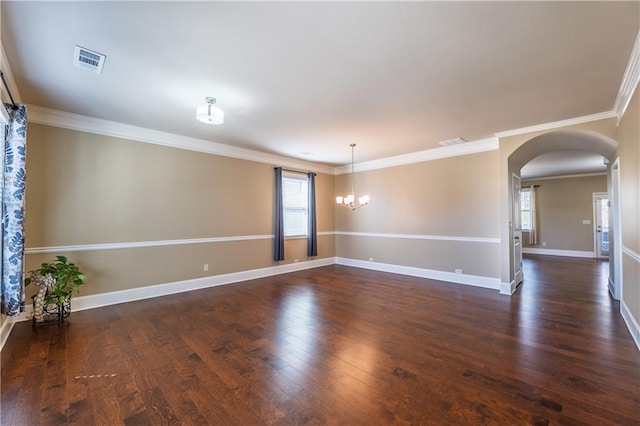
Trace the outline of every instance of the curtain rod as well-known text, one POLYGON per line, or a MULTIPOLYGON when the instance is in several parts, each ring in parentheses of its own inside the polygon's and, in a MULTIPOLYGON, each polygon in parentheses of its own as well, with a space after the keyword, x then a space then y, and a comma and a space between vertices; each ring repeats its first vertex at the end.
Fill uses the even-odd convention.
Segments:
POLYGON ((8 95, 10 99, 13 106, 15 107, 16 105, 12 95, 5 78, 4 73, 4 72, 0 70, 0 77, 8 95))
MULTIPOLYGON (((288 172, 302 174, 307 175, 313 172, 308 172, 297 170, 280 167, 283 171, 287 171, 288 172)), ((279 167, 275 166, 274 169, 275 169, 279 167)), ((312 174, 316 175, 315 173, 312 174)))

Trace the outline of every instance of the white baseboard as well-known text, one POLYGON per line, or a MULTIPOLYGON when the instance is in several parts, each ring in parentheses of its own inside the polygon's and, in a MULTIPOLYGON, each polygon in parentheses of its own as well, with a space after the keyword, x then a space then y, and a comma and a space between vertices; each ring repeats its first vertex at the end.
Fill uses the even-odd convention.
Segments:
POLYGON ((537 254, 541 255, 562 256, 569 257, 592 258, 596 258, 594 251, 581 251, 567 250, 551 249, 533 248, 529 247, 527 248, 523 248, 522 251, 525 254, 537 254))
MULTIPOLYGON (((226 274, 176 282, 85 296, 73 297, 72 302, 72 311, 78 311, 178 293, 276 275, 335 264, 418 277, 499 290, 501 294, 512 295, 518 286, 514 281, 507 283, 500 282, 500 278, 495 278, 455 273, 397 265, 372 262, 354 259, 337 257, 325 258, 226 274)), ((26 311, 15 317, 6 317, 0 328, 0 350, 2 349, 16 321, 30 320, 32 316, 32 307, 28 305, 26 311)), ((621 300, 621 314, 639 350, 640 350, 640 326, 630 312, 626 304, 621 300)))
POLYGON ((516 280, 513 280, 509 283, 501 282, 500 285, 500 294, 507 295, 512 295, 515 291, 518 285, 519 284, 514 281, 516 280))
MULTIPOLYGON (((257 269, 212 276, 163 284, 147 286, 92 295, 73 297, 71 301, 71 311, 78 311, 151 298, 211 287, 260 278, 334 264, 336 258, 331 257, 321 259, 292 263, 257 269)), ((31 320, 33 310, 29 304, 26 311, 16 318, 17 321, 31 320)))
POLYGON ((624 301, 621 301, 621 314, 626 324, 635 343, 640 351, 640 326, 631 313, 628 308, 624 301))
POLYGON ((618 294, 617 295, 615 289, 616 291, 615 283, 612 281, 611 276, 609 276, 608 281, 608 288, 611 295, 615 300, 620 300, 620 298, 618 294))
POLYGON ((386 272, 395 273, 405 275, 438 280, 492 289, 496 290, 500 289, 500 279, 494 278, 463 274, 405 266, 399 265, 380 263, 348 258, 336 257, 336 264, 386 272))
POLYGON ((3 349, 4 345, 12 330, 15 322, 16 321, 14 317, 5 316, 1 327, 0 328, 0 351, 3 349))
MULTIPOLYGON (((222 285, 266 277, 329 265, 337 264, 432 279, 498 290, 501 286, 499 278, 494 278, 447 272, 396 265, 363 261, 354 259, 331 257, 320 259, 293 263, 251 270, 175 282, 84 296, 73 297, 71 301, 71 311, 79 311, 173 294, 222 285)), ((0 333, 2 345, 9 335, 15 322, 31 320, 33 315, 32 305, 26 305, 26 311, 15 317, 7 319, 3 324, 0 333)))

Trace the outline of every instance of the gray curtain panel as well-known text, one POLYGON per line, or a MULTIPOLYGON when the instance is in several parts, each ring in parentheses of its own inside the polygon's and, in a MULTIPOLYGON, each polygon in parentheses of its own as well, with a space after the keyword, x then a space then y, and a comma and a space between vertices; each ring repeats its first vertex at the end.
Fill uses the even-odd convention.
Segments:
POLYGON ((274 227, 274 261, 280 261, 284 260, 284 223, 283 204, 282 181, 282 168, 279 167, 274 168, 275 172, 275 212, 274 216, 275 220, 274 227))
POLYGON ((310 257, 317 256, 317 238, 316 215, 315 190, 315 173, 308 173, 308 225, 307 248, 307 256, 310 257))

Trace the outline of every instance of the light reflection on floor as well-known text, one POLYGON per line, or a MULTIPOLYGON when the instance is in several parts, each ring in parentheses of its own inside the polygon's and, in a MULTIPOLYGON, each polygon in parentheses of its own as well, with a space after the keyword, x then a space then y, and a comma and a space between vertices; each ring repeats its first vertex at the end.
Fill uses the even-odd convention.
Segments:
MULTIPOLYGON (((323 317, 322 307, 317 299, 313 285, 306 287, 288 288, 272 295, 272 302, 279 305, 279 314, 274 332, 277 349, 276 355, 290 367, 284 373, 287 379, 277 374, 274 379, 285 388, 290 379, 302 386, 313 374, 309 374, 311 369, 324 375, 330 375, 332 370, 341 371, 349 370, 354 372, 347 377, 341 375, 328 380, 323 384, 335 383, 336 392, 340 394, 367 384, 372 377, 363 373, 374 369, 379 353, 374 342, 367 338, 363 340, 343 337, 336 327, 342 328, 323 317), (326 356, 326 352, 333 353, 331 357, 326 356)), ((347 329, 357 323, 358 319, 352 316, 350 326, 345 325, 347 329)))
POLYGON ((293 290, 286 289, 279 297, 280 308, 275 331, 277 346, 280 350, 276 355, 294 368, 300 379, 305 377, 306 366, 312 363, 319 341, 320 326, 321 322, 317 311, 318 307, 315 294, 312 288, 307 287, 293 290))
MULTIPOLYGON (((605 334, 611 333, 611 328, 614 323, 613 316, 619 315, 619 304, 609 295, 608 286, 609 265, 607 261, 582 259, 591 269, 595 266, 590 262, 596 262, 595 271, 587 282, 569 278, 562 282, 556 282, 539 273, 543 262, 562 262, 543 256, 532 256, 523 260, 524 283, 520 285, 510 301, 511 320, 510 327, 518 342, 520 357, 513 360, 516 368, 522 368, 522 374, 533 367, 537 370, 545 370, 549 351, 563 352, 566 342, 561 338, 577 332, 571 311, 552 314, 545 308, 556 300, 561 303, 568 298, 578 299, 593 307, 581 325, 579 332, 601 332, 605 334), (552 329, 558 333, 545 333, 543 331, 552 329), (556 336, 553 341, 551 336, 556 336)), ((615 342, 599 339, 593 339, 591 349, 596 349, 600 354, 615 353, 615 342)), ((580 265, 571 265, 567 259, 567 268, 580 267, 580 265)))

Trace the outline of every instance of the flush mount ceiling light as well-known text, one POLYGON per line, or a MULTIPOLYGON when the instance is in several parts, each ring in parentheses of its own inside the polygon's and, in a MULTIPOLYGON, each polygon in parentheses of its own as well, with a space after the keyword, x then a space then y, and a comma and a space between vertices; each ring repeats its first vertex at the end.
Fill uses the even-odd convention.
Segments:
POLYGON ((224 123, 224 111, 218 107, 214 105, 216 103, 216 99, 212 97, 206 97, 206 104, 201 105, 197 107, 196 117, 198 121, 208 124, 219 125, 224 123))
POLYGON ((351 173, 351 194, 344 196, 337 196, 336 199, 337 204, 350 209, 355 210, 368 204, 370 200, 370 198, 367 194, 358 198, 358 203, 355 202, 355 191, 354 164, 354 149, 357 144, 350 144, 352 152, 351 173))

